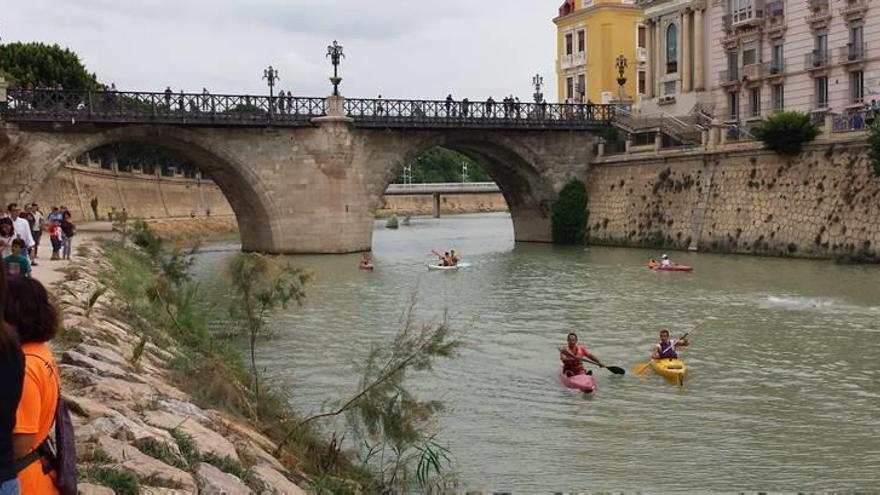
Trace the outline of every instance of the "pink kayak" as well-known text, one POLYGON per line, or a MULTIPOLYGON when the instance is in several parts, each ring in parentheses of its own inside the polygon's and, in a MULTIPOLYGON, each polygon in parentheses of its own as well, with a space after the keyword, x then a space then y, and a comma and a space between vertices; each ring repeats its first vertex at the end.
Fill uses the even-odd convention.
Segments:
POLYGON ((687 265, 675 264, 677 265, 672 265, 665 267, 659 267, 653 268, 658 271, 683 272, 689 272, 694 271, 692 267, 687 265))
POLYGON ((572 377, 566 376, 562 369, 560 369, 559 374, 560 380, 562 381, 563 385, 569 388, 577 389, 585 393, 591 393, 596 390, 596 384, 593 375, 589 374, 583 374, 571 376, 572 377))

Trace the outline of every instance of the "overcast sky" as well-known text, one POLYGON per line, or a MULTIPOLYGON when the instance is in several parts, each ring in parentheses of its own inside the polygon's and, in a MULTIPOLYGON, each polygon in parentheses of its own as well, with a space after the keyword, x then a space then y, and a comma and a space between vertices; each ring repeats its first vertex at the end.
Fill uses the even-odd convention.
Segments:
POLYGON ((102 82, 115 82, 120 90, 162 91, 167 85, 179 90, 255 94, 267 91, 261 73, 269 63, 279 69, 281 80, 275 88, 290 89, 298 96, 323 96, 328 94, 332 68, 325 57, 327 45, 337 38, 347 54, 341 69, 343 95, 353 97, 419 98, 442 99, 448 94, 475 99, 512 94, 530 101, 532 76, 539 71, 545 78, 547 99, 555 100, 555 29, 551 20, 561 0, 437 0, 433 1, 383 0, 3 0, 0 10, 0 33, 5 41, 33 41, 56 42, 77 52, 102 82))

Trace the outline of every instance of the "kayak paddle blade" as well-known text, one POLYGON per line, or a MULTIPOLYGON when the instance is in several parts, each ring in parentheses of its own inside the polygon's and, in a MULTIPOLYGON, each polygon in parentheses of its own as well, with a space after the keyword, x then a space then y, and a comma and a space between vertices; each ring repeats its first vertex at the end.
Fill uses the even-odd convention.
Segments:
POLYGON ((607 366, 606 369, 607 369, 612 373, 616 375, 625 375, 626 372, 623 368, 615 366, 607 366))

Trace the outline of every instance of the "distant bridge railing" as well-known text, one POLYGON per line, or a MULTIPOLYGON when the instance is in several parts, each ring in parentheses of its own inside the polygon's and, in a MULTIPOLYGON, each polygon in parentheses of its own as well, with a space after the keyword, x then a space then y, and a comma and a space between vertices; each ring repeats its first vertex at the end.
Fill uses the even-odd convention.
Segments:
MULTIPOLYGON (((0 115, 5 121, 20 122, 101 123, 145 123, 212 126, 310 126, 313 118, 327 115, 326 98, 276 96, 224 95, 164 92, 160 93, 103 91, 99 92, 53 90, 19 90, 8 91, 6 103, 0 101, 0 115)), ((396 128, 466 128, 587 129, 610 125, 616 111, 612 105, 584 104, 568 104, 424 100, 344 99, 343 112, 359 127, 396 128)))
POLYGON ((480 182, 478 183, 434 183, 412 184, 390 184, 386 190, 386 195, 416 195, 443 194, 475 194, 500 193, 501 191, 498 185, 493 182, 480 182))

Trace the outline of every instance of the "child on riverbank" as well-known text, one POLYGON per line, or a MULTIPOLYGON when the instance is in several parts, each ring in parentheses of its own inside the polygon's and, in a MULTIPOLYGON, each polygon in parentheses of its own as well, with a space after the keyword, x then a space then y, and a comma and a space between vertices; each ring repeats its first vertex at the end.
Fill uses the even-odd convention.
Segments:
POLYGON ((31 265, 27 256, 21 254, 25 250, 26 244, 24 240, 16 238, 11 242, 11 254, 3 259, 7 270, 7 274, 12 277, 30 277, 31 271, 31 265))

